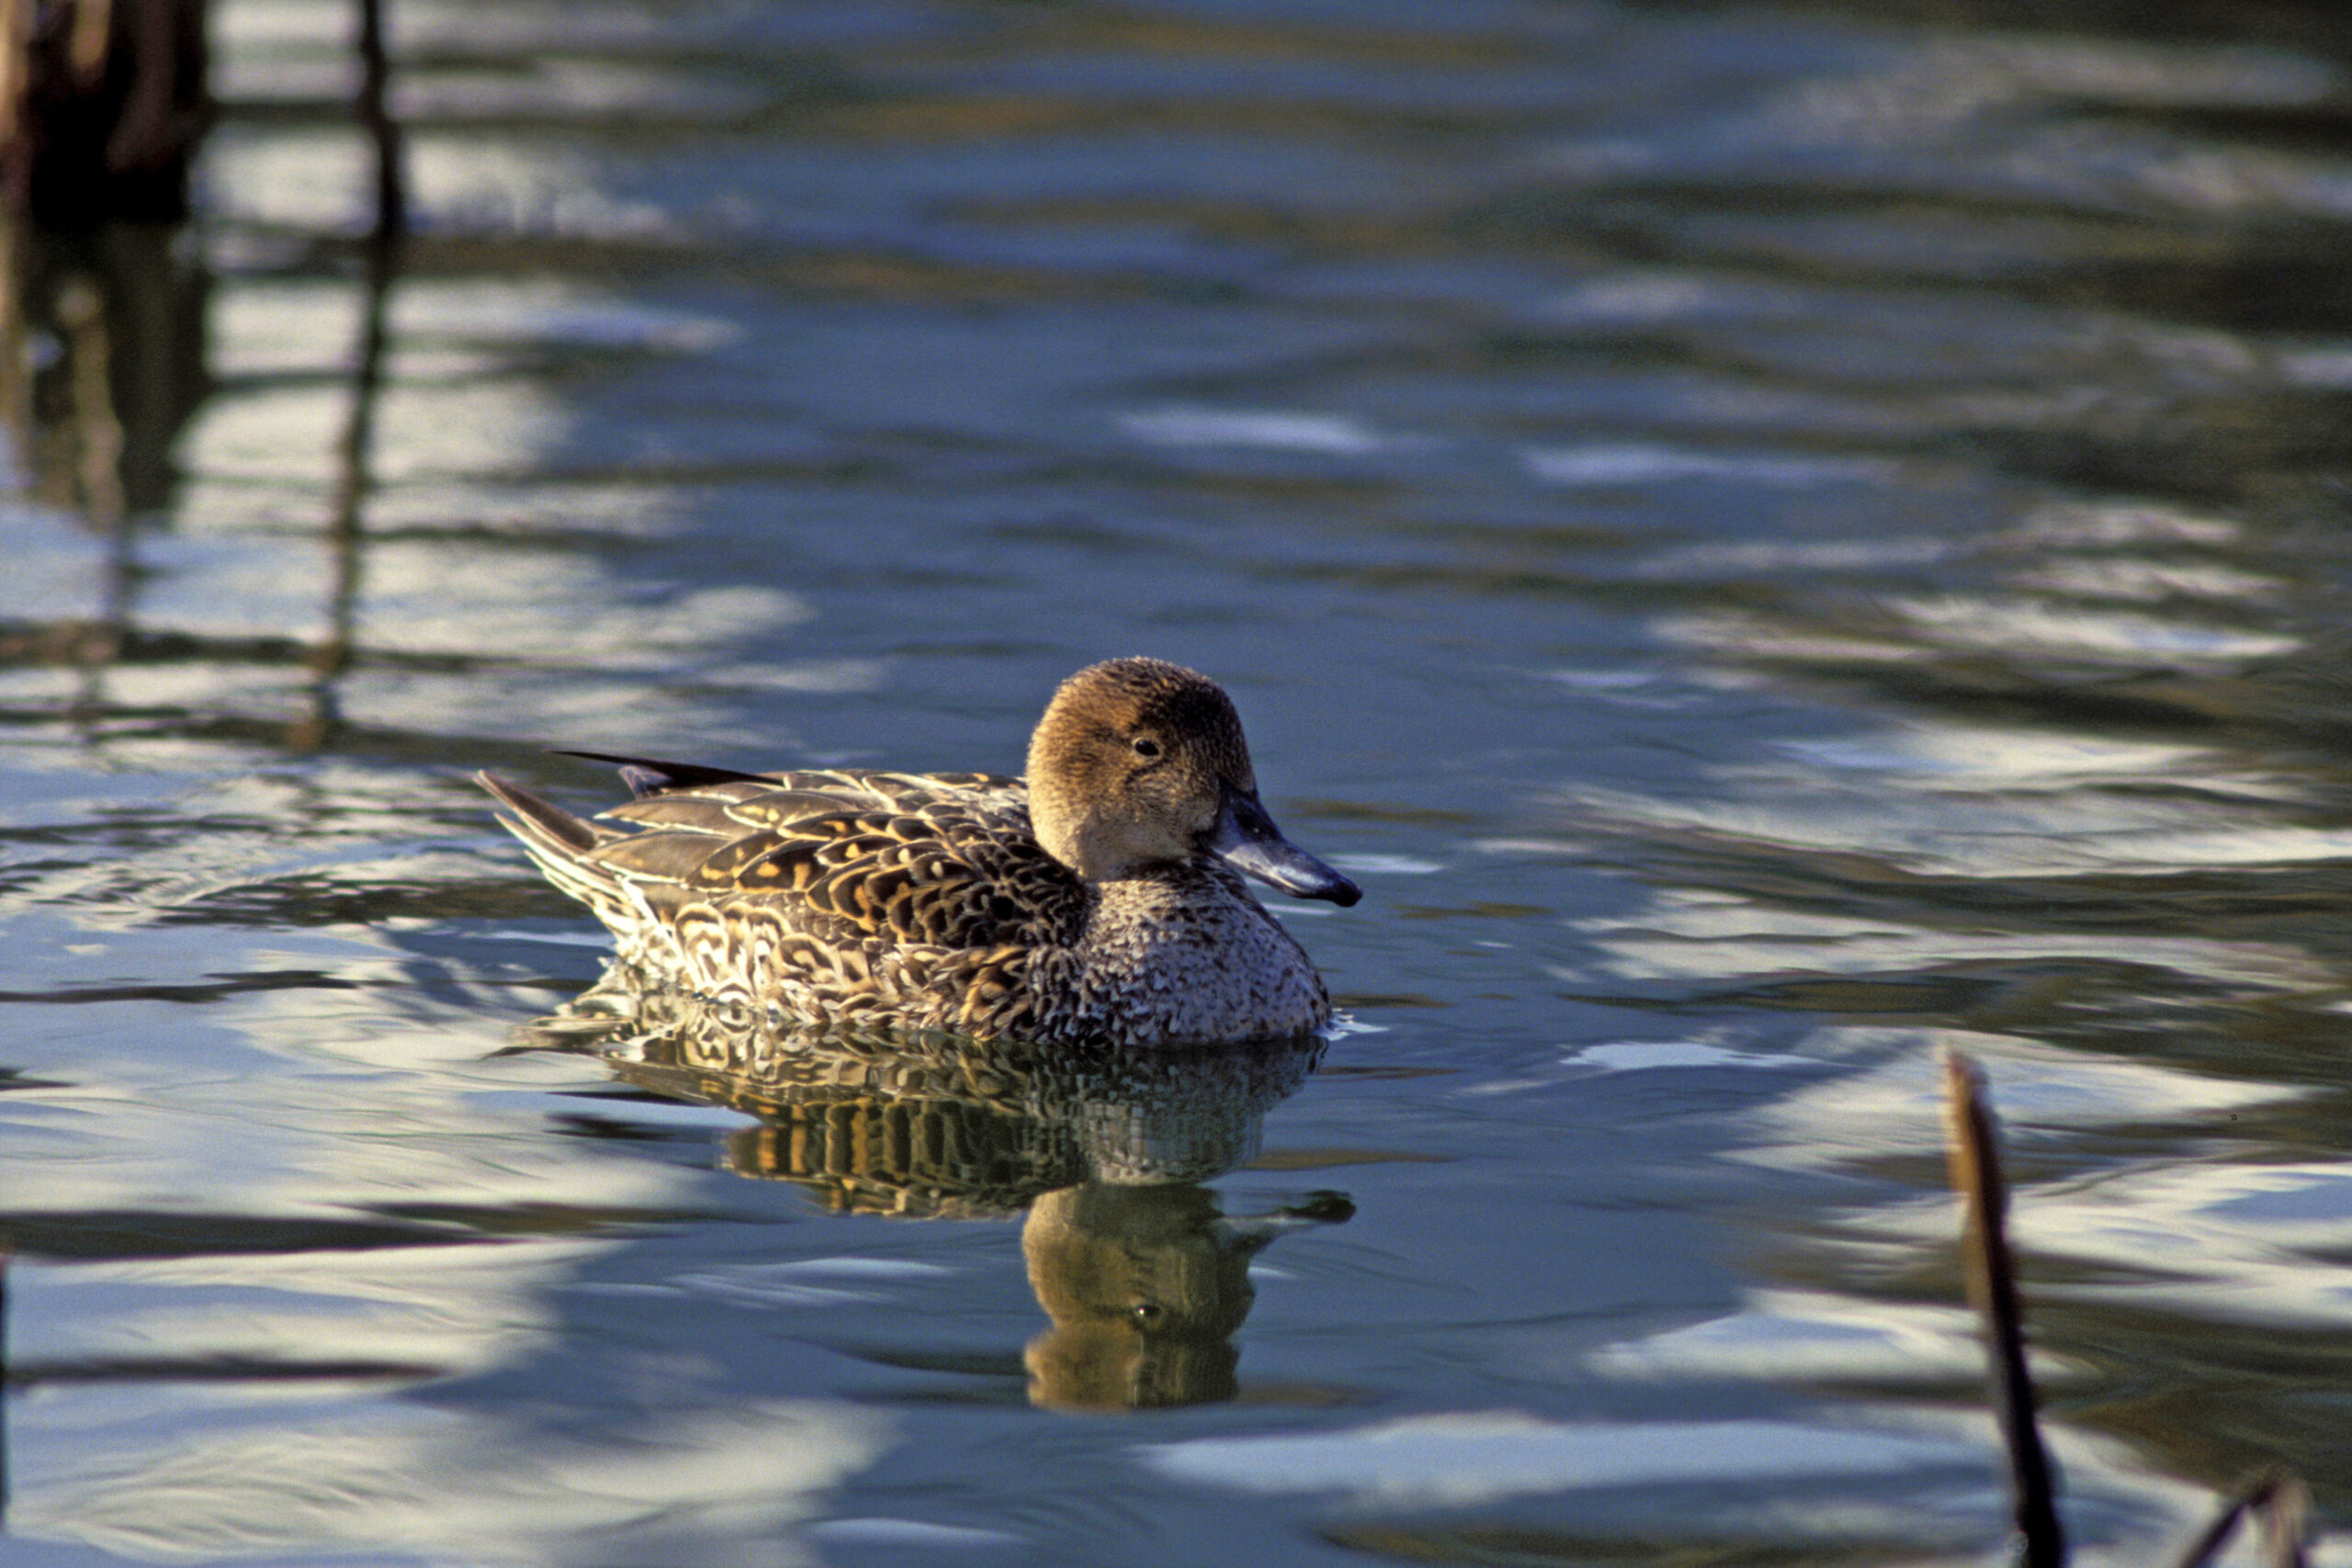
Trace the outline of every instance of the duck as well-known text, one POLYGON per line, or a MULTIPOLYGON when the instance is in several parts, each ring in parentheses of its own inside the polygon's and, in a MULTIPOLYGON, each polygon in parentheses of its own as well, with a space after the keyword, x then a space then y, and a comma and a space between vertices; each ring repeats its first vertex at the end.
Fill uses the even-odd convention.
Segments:
POLYGON ((1299 1037, 1324 1030, 1333 1017, 1328 988, 1306 953, 1251 893, 1246 876, 1298 897, 1354 906, 1358 885, 1284 838, 1263 806, 1237 708, 1208 676, 1161 660, 1136 657, 1093 664, 1059 683, 1034 730, 1023 776, 822 769, 763 773, 594 752, 567 753, 617 765, 633 797, 587 820, 487 772, 475 778, 504 809, 497 816, 555 886, 588 906, 614 935, 616 961, 684 992, 816 1030, 944 1031, 973 1038, 1124 1047, 1299 1037))

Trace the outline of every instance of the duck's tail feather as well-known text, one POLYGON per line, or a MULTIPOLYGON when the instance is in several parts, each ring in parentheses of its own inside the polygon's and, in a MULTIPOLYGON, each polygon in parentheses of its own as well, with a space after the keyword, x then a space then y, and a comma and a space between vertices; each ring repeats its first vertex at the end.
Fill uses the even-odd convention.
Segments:
POLYGON ((478 773, 475 780, 504 807, 497 819, 520 840, 539 869, 558 889, 586 906, 614 935, 619 958, 653 970, 673 970, 676 964, 675 945, 640 880, 600 852, 636 838, 634 833, 605 828, 574 816, 533 793, 487 773, 478 773))
POLYGON ((529 791, 487 772, 477 772, 474 780, 514 816, 501 815, 499 819, 538 856, 543 851, 569 858, 594 849, 605 836, 592 824, 567 812, 529 791))
POLYGON ((689 788, 734 782, 750 782, 772 785, 777 781, 772 776, 706 764, 685 763, 589 751, 559 749, 555 753, 614 764, 636 799, 672 789, 689 788))
POLYGON ((485 772, 475 774, 476 781, 505 808, 497 819, 518 839, 549 881, 560 890, 585 904, 616 933, 634 926, 639 911, 622 877, 592 852, 623 835, 575 817, 529 791, 485 772))

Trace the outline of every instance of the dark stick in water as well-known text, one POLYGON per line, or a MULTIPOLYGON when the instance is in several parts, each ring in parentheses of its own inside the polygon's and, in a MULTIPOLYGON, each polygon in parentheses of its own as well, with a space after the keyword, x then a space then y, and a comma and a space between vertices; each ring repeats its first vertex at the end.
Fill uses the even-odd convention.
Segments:
POLYGON ((2256 1516, 2264 1539, 2267 1559, 2273 1568, 2305 1568, 2307 1560, 2303 1549, 2308 1505, 2308 1491, 2298 1478, 2288 1472, 2274 1472, 2257 1478, 2229 1501, 2211 1522, 2177 1558, 2173 1568, 2207 1568, 2231 1540, 2241 1519, 2249 1514, 2256 1516))
POLYGON ((2053 1471, 2039 1435, 2013 1265, 2005 1232, 2006 1195, 1992 1116, 1984 1102, 1982 1076, 1972 1059, 1958 1052, 1946 1053, 1948 1161, 1951 1182, 1963 1199, 1967 1216, 1963 1243, 1970 1296, 1984 1325, 1994 1404, 2009 1458, 2016 1523, 2021 1538, 2018 1562, 2026 1568, 2063 1568, 2066 1547, 2055 1509, 2053 1471))

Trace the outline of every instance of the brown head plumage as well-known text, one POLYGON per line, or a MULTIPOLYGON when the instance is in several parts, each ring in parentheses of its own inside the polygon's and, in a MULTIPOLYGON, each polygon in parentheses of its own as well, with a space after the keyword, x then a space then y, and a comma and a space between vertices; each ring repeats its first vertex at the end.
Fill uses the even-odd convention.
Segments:
POLYGON ((1119 879, 1148 864, 1186 860, 1215 825, 1226 788, 1254 795, 1255 780, 1239 719, 1227 695, 1206 676, 1163 660, 1129 657, 1091 666, 1061 682, 1033 735, 1027 763, 1031 812, 1038 841, 1047 852, 1091 880, 1119 879))

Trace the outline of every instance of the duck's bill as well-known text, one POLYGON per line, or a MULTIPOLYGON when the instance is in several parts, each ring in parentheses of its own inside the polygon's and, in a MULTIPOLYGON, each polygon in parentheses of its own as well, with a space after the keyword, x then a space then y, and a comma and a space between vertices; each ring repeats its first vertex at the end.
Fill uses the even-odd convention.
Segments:
POLYGON ((1330 901, 1345 908, 1360 900, 1361 889, 1346 876, 1287 841, 1254 795, 1246 793, 1225 785, 1219 817, 1207 840, 1207 848, 1238 869, 1293 896, 1330 901))

